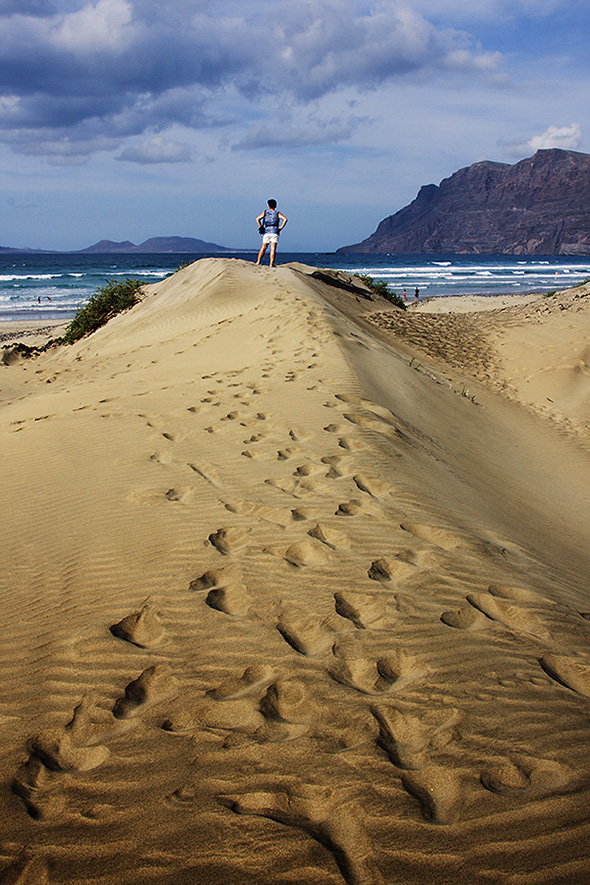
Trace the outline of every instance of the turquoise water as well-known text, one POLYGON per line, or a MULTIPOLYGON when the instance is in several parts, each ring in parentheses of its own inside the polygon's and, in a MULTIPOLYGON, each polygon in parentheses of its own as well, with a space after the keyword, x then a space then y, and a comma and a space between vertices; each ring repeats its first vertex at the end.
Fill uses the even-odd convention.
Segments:
MULTIPOLYGON (((542 292, 575 285, 590 277, 590 258, 498 256, 382 255, 336 255, 332 253, 277 253, 278 264, 295 261, 314 266, 335 268, 368 275, 386 282, 391 291, 401 295, 405 287, 411 301, 418 286, 421 298, 471 294, 485 295, 542 292)), ((148 283, 157 282, 177 270, 180 265, 206 256, 185 254, 142 254, 0 253, 0 319, 68 319, 99 288, 112 279, 138 278, 148 283)), ((223 252, 219 257, 235 257, 255 262, 257 252, 223 252)))

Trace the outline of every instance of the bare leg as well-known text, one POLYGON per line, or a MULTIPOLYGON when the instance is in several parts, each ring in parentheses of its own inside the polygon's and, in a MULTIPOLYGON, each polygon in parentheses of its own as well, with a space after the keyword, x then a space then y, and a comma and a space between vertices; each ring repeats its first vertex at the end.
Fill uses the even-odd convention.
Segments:
POLYGON ((263 243, 259 252, 256 264, 260 265, 262 258, 266 252, 267 246, 269 244, 263 243))
POLYGON ((276 243, 271 243, 270 248, 270 267, 274 267, 275 263, 275 257, 277 245, 276 243))

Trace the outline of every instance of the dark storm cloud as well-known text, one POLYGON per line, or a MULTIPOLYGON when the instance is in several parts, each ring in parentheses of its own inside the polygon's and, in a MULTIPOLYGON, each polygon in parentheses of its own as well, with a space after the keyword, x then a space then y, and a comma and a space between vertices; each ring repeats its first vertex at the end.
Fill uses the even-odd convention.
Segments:
MULTIPOLYGON (((478 51, 462 33, 440 31, 409 9, 385 1, 369 12, 359 12, 352 0, 294 0, 281 4, 255 0, 247 5, 235 2, 195 3, 182 0, 97 0, 68 13, 53 13, 45 0, 19 0, 19 15, 9 15, 13 0, 0 0, 6 17, 0 19, 0 136, 15 148, 34 153, 64 138, 89 152, 132 134, 157 132, 174 123, 195 129, 217 125, 227 99, 250 120, 256 117, 256 103, 266 95, 287 97, 295 106, 302 106, 347 86, 362 90, 415 71, 476 70, 494 66, 496 58, 478 51), (37 131, 36 144, 30 145, 31 134, 37 131)), ((342 125, 326 120, 324 136, 317 130, 313 142, 342 139, 342 125)), ((242 140, 241 147, 256 147, 255 130, 242 140)), ((304 135, 293 133, 292 142, 307 143, 304 135)))

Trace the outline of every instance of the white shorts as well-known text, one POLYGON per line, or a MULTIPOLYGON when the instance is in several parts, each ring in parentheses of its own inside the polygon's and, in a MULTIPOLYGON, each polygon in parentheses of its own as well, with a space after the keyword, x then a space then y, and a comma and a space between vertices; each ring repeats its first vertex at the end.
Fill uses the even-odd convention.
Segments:
POLYGON ((277 244, 279 241, 279 233, 265 233, 262 240, 263 244, 277 244))

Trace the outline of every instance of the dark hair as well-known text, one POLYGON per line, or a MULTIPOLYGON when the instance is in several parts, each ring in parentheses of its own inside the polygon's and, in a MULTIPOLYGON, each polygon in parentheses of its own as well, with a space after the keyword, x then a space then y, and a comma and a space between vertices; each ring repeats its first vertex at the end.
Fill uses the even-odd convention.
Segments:
POLYGON ((277 203, 278 202, 274 199, 269 199, 267 202, 270 209, 274 210, 275 208, 276 210, 277 203))

